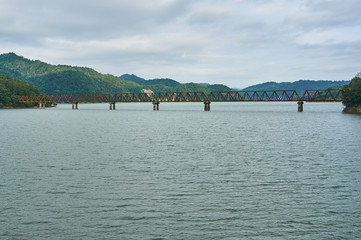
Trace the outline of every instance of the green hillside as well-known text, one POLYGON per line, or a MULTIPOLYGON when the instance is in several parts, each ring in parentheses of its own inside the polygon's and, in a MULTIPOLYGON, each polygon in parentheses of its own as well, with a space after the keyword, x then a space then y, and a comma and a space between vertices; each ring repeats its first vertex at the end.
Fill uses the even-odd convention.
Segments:
POLYGON ((167 91, 171 90, 173 92, 184 92, 191 91, 200 92, 204 91, 205 92, 209 92, 214 91, 212 92, 223 91, 232 91, 232 89, 224 85, 220 84, 204 84, 192 83, 182 84, 174 80, 166 78, 160 79, 154 79, 146 80, 137 76, 133 74, 132 75, 128 74, 125 74, 119 77, 122 78, 122 79, 132 81, 137 83, 143 86, 166 86, 171 88, 166 88, 162 91, 167 91))
POLYGON ((350 83, 350 81, 332 81, 322 80, 318 81, 310 80, 298 80, 300 81, 292 82, 284 82, 280 83, 272 82, 268 82, 248 87, 242 90, 247 91, 255 91, 276 90, 295 90, 298 92, 303 92, 307 90, 322 90, 334 87, 341 87, 345 85, 350 83))
POLYGON ((105 93, 128 92, 137 92, 141 90, 141 86, 135 83, 122 80, 114 76, 101 74, 92 69, 83 67, 75 67, 64 65, 51 65, 37 60, 35 61, 24 58, 13 53, 0 55, 0 73, 31 83, 39 88, 43 92, 47 94, 71 94, 94 93, 105 93))
POLYGON ((38 104, 28 103, 20 103, 19 104, 17 95, 39 95, 41 94, 40 90, 32 85, 27 83, 24 81, 22 81, 0 74, 0 108, 16 108, 33 107, 37 105, 38 104))
POLYGON ((137 76, 133 74, 125 74, 119 77, 121 78, 121 79, 135 82, 141 85, 162 85, 170 87, 175 87, 181 85, 181 83, 171 79, 154 79, 146 80, 137 76))
POLYGON ((191 83, 189 84, 182 84, 170 79, 163 79, 145 80, 137 77, 139 81, 133 78, 131 82, 109 74, 102 74, 90 68, 82 67, 76 67, 64 65, 53 65, 42 62, 38 60, 30 60, 12 53, 0 54, 0 73, 12 77, 23 80, 36 86, 43 92, 47 94, 78 94, 93 93, 98 94, 108 93, 112 94, 117 93, 135 93, 142 92, 142 89, 150 89, 156 93, 161 92, 183 92, 191 89, 198 92, 225 91, 230 91, 231 89, 223 85, 211 85, 205 88, 203 85, 191 83))

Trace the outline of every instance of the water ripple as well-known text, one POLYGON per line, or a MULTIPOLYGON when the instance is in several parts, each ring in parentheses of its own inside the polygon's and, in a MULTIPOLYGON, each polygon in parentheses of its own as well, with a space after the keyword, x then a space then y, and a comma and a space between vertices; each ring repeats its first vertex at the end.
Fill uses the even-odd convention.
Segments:
POLYGON ((219 105, 215 102, 211 112, 202 112, 197 104, 179 104, 179 111, 174 111, 175 105, 164 105, 159 112, 152 112, 147 104, 120 106, 114 112, 103 110, 104 105, 88 105, 78 111, 67 110, 67 105, 41 111, 29 110, 0 111, 1 123, 5 125, 0 136, 1 155, 0 160, 0 237, 6 239, 349 239, 358 239, 361 234, 361 178, 360 119, 334 111, 338 104, 309 104, 306 111, 301 114, 297 113, 295 104, 273 103, 219 105))

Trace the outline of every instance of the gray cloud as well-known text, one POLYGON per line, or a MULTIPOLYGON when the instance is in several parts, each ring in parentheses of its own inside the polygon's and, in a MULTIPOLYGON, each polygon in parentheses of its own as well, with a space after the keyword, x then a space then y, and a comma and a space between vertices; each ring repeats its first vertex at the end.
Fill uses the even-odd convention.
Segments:
POLYGON ((94 67, 98 71, 119 75, 127 72, 138 74, 145 78, 170 77, 180 81, 223 83, 235 87, 241 87, 265 81, 294 81, 300 79, 348 79, 360 71, 361 23, 359 16, 360 4, 358 0, 315 0, 299 1, 273 0, 269 1, 255 0, 156 0, 152 1, 138 0, 71 0, 36 0, 30 1, 22 0, 0 1, 0 52, 12 51, 30 58, 43 60, 55 64, 70 64, 94 67))

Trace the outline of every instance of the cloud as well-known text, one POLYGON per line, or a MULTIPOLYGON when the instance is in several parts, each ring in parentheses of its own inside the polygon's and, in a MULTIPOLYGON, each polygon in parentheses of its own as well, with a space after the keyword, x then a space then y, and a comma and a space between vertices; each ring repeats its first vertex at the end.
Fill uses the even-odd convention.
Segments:
POLYGON ((134 73, 146 78, 169 77, 186 82, 199 82, 222 83, 235 87, 245 87, 249 85, 266 81, 294 81, 300 79, 348 79, 360 71, 361 27, 359 12, 360 4, 358 0, 307 0, 303 1, 289 0, 157 0, 150 1, 140 0, 106 0, 102 1, 90 0, 35 0, 31 1, 21 0, 0 0, 0 21, 7 24, 0 24, 0 52, 14 52, 34 59, 38 59, 55 64, 68 64, 92 67, 99 71, 119 75, 126 73, 134 73))

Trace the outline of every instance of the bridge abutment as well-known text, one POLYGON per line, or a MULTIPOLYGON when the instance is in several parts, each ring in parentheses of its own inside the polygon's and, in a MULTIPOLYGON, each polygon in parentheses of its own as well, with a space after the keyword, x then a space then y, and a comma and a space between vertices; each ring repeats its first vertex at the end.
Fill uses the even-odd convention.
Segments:
POLYGON ((303 106, 304 102, 303 101, 299 101, 297 102, 298 106, 298 112, 303 112, 303 106))
POLYGON ((210 106, 211 102, 209 101, 205 101, 204 104, 204 111, 210 111, 210 106))
POLYGON ((158 111, 159 110, 159 106, 160 102, 159 101, 155 101, 154 103, 153 101, 153 109, 154 111, 158 111))

